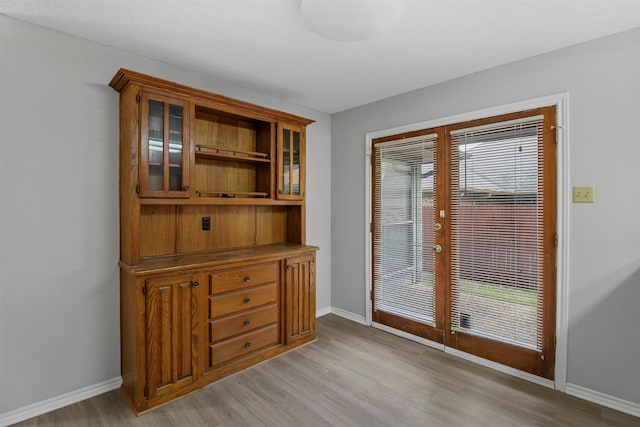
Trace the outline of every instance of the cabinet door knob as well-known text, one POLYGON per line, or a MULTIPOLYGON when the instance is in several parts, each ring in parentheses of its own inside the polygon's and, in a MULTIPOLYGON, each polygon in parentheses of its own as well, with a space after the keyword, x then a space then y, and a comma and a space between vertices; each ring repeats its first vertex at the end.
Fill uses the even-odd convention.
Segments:
POLYGON ((244 347, 246 348, 250 348, 251 346, 251 342, 246 342, 248 343, 245 343, 244 347))
POLYGON ((246 298, 245 297, 243 301, 245 305, 246 304, 247 304, 251 302, 251 298, 247 297, 246 298))
POLYGON ((245 282, 247 282, 251 281, 251 276, 245 276, 244 279, 245 282))
POLYGON ((200 282, 196 281, 192 283, 192 287, 195 288, 199 287, 199 283, 200 282))
POLYGON ((294 266, 292 265, 290 265, 288 266, 287 267, 288 270, 293 270, 294 268, 294 266))
POLYGON ((245 326, 250 326, 251 324, 251 320, 245 320, 244 323, 245 326))
POLYGON ((190 187, 191 186, 186 185, 184 186, 183 187, 183 191, 189 191, 190 187))

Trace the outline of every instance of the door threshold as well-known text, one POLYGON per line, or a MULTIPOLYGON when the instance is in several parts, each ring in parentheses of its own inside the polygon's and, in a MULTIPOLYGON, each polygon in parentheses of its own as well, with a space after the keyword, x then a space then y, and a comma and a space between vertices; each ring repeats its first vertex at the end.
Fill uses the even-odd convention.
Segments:
POLYGON ((454 348, 445 346, 444 344, 435 342, 379 323, 372 322, 370 326, 398 336, 455 356, 515 377, 521 379, 552 389, 556 389, 554 381, 520 370, 486 359, 458 350, 454 348))

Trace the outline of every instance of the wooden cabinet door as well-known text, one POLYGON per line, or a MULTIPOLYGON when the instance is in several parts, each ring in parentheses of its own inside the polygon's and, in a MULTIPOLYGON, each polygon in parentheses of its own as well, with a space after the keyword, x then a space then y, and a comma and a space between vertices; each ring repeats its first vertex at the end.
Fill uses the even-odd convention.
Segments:
POLYGON ((146 296, 146 328, 147 396, 151 404, 154 399, 161 398, 193 383, 199 375, 197 357, 200 338, 198 323, 198 302, 199 284, 197 275, 183 275, 166 278, 149 279, 145 281, 146 296))
POLYGON ((314 339, 315 335, 316 307, 315 272, 315 255, 311 254, 293 258, 285 259, 285 317, 286 345, 298 340, 314 339))
POLYGON ((141 134, 139 181, 141 197, 161 197, 184 198, 189 197, 189 166, 190 150, 189 123, 190 111, 188 102, 177 98, 173 98, 150 92, 143 92, 140 100, 141 134))
POLYGON ((287 200, 304 200, 305 184, 305 127, 279 123, 277 140, 278 150, 278 181, 278 191, 277 198, 287 200))

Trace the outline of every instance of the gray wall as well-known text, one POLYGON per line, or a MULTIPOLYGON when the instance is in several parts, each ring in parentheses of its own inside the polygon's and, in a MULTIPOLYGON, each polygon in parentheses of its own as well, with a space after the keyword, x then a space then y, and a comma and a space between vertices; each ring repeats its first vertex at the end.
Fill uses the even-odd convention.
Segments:
POLYGON ((459 114, 564 92, 569 92, 569 185, 592 185, 595 189, 595 204, 569 205, 568 313, 569 317, 567 379, 569 383, 640 404, 640 144, 638 126, 640 115, 640 29, 630 31, 495 68, 342 112, 332 116, 332 292, 332 305, 360 316, 365 316, 365 133, 459 114))
POLYGON ((311 118, 317 121, 308 128, 307 207, 307 242, 321 246, 317 260, 317 305, 319 309, 330 307, 330 182, 325 173, 330 167, 330 116, 222 82, 206 76, 5 17, 0 15, 0 386, 0 414, 118 377, 120 373, 118 272, 118 93, 106 86, 120 66, 224 95, 311 118))

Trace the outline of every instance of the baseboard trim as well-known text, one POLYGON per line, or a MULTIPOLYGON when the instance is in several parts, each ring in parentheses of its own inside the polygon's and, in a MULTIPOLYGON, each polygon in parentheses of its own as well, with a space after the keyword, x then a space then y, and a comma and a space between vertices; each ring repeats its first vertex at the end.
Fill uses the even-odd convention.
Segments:
POLYGON ((584 387, 569 383, 566 384, 566 393, 574 397, 594 403, 628 414, 638 417, 640 417, 640 404, 632 402, 596 391, 584 387))
POLYGON ((327 306, 327 307, 317 309, 316 312, 316 318, 318 318, 331 313, 331 306, 327 306))
POLYGON ((38 402, 17 409, 0 415, 0 426, 8 426, 46 413, 90 398, 113 390, 119 388, 123 382, 120 376, 103 382, 82 388, 71 392, 38 402))
POLYGON ((333 306, 330 307, 330 312, 339 316, 347 319, 364 325, 369 326, 364 316, 361 316, 340 308, 333 306))

